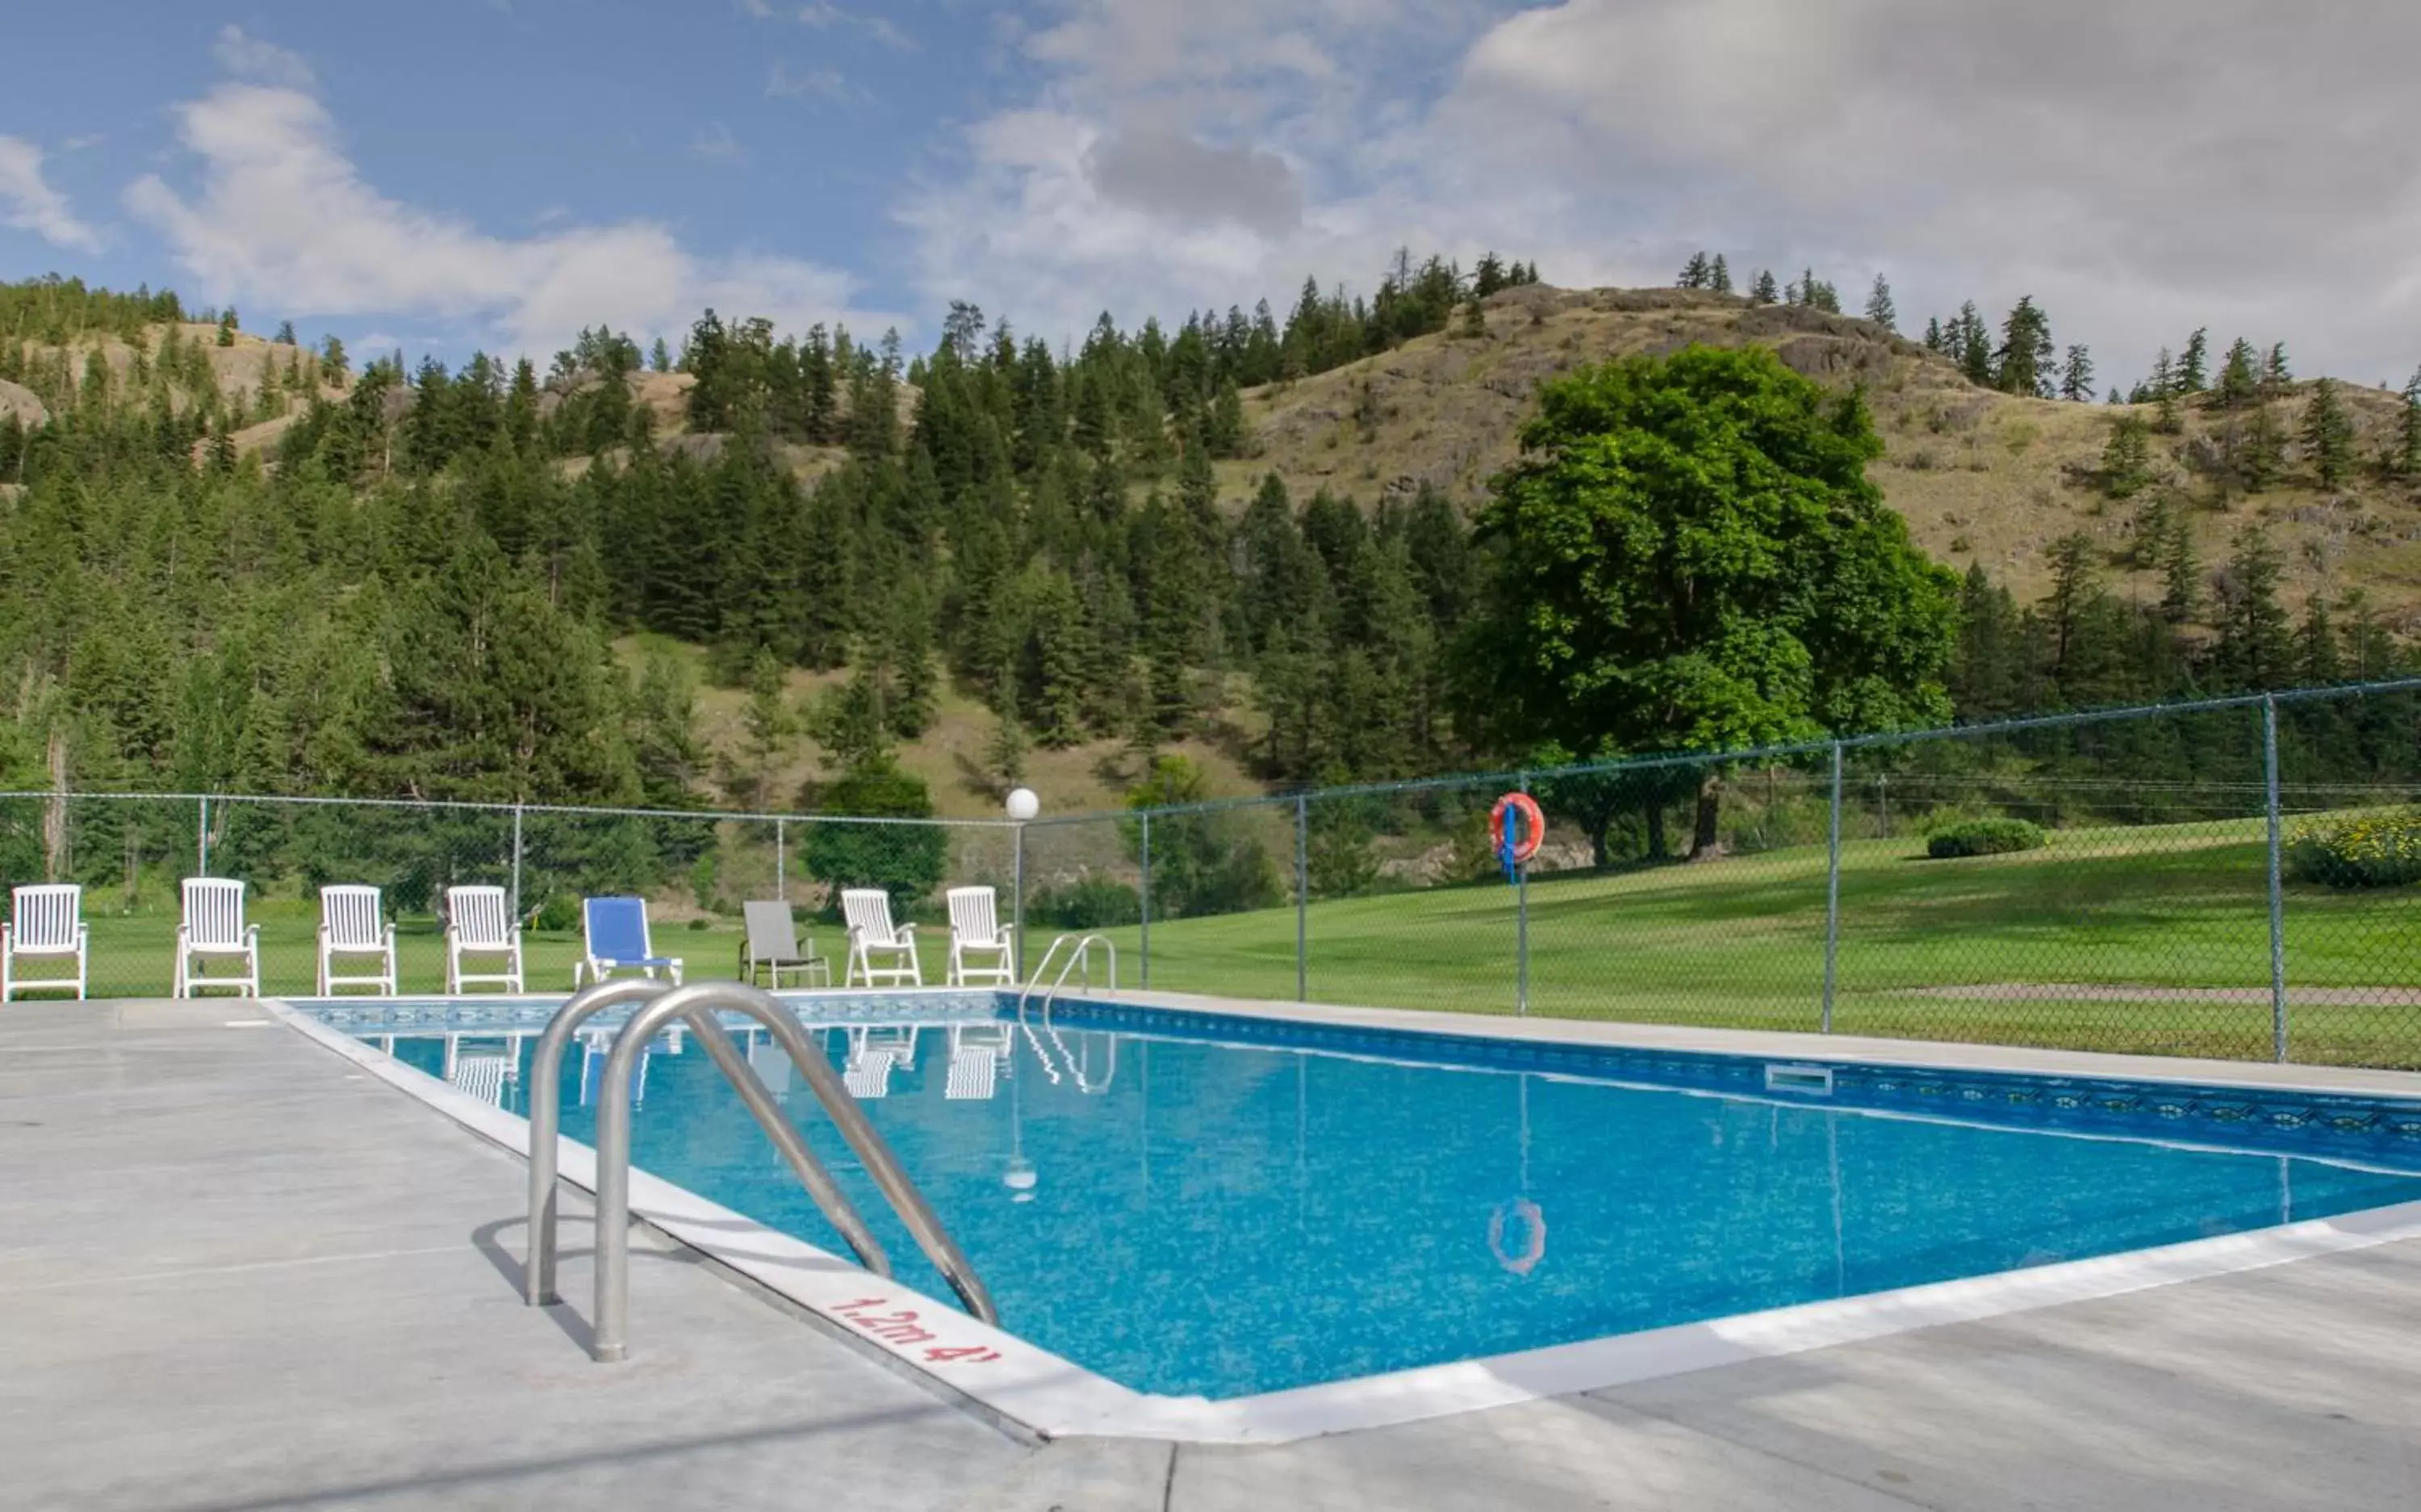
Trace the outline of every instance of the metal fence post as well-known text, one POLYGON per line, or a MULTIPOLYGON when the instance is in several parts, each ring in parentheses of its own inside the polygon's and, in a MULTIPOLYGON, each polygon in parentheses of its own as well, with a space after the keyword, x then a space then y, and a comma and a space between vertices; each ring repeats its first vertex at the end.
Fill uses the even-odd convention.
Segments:
POLYGON ((2263 702, 2269 929, 2274 1060, 2285 1063, 2288 1054, 2288 1030, 2284 924, 2280 772, 2275 696, 2265 695, 2263 702))
POLYGON ((1836 740, 1831 746, 1831 776, 1828 838, 1827 898, 1821 1032, 1832 1033, 1835 1010, 1839 927, 1839 901, 1844 755, 1842 745, 1836 740))
POLYGON ((206 794, 198 799, 197 850, 196 876, 205 877, 210 876, 209 858, 209 818, 210 800, 206 794))
POLYGON ((1298 791, 1296 804, 1297 982, 1297 1002, 1307 1002, 1307 794, 1298 791))
POLYGON ((1140 888, 1139 892, 1141 979, 1143 988, 1148 990, 1150 983, 1151 850, 1151 823, 1149 811, 1145 811, 1140 817, 1140 888))
MULTIPOLYGON (((1516 869, 1517 901, 1517 1016, 1526 1017, 1529 1002, 1529 958, 1527 922, 1527 863, 1519 863, 1516 869)), ((1519 775, 1518 789, 1525 795, 1529 794, 1530 781, 1526 772, 1519 775)), ((1518 828, 1521 821, 1517 814, 1508 814, 1507 820, 1518 828)))
POLYGON ((517 919, 522 917, 523 847, 523 804, 516 801, 513 810, 510 896, 513 916, 517 919))
POLYGON ((787 870, 785 842, 786 836, 784 820, 777 818, 774 822, 775 855, 774 881, 776 900, 787 902, 787 870))

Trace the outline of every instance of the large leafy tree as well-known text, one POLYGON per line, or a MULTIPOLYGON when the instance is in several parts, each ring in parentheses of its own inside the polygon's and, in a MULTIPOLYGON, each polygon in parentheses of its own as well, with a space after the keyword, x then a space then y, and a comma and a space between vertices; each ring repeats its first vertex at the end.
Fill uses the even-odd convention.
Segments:
MULTIPOLYGON (((1523 430, 1523 459, 1497 478, 1478 529, 1492 554, 1492 580, 1460 650, 1458 690, 1464 727, 1509 754, 1552 747, 1589 760, 1660 751, 1708 751, 1940 722, 1951 711, 1943 681, 1955 641, 1957 578, 1918 553, 1864 471, 1881 448, 1860 394, 1833 397, 1763 350, 1690 349, 1668 358, 1629 357, 1545 385, 1539 413, 1523 430)), ((1700 785, 1694 851, 1714 845, 1718 787, 1711 773, 1700 785)))

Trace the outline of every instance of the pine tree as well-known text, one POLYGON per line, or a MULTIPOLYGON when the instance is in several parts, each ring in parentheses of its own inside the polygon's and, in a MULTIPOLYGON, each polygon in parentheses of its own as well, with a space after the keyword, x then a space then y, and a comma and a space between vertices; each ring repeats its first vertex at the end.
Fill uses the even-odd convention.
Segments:
POLYGON ((2191 521, 2184 510, 2171 510, 2157 546, 2155 564, 2163 581, 2163 592, 2160 609, 2163 618, 2173 626, 2190 623, 2199 611, 2203 578, 2195 545, 2191 521))
POLYGON ((2258 396, 2260 378, 2257 366, 2258 359, 2251 343, 2240 336, 2231 345, 2225 358, 2217 387, 2217 395, 2222 405, 2230 410, 2240 410, 2253 403, 2258 396))
POLYGON ((2389 470, 2394 476, 2409 481, 2421 477, 2421 370, 2417 370, 2402 391, 2403 404, 2397 435, 2391 449, 2389 470))
POLYGON ((1929 319, 1927 330, 1922 341, 1928 351, 1939 354, 1946 351, 1946 342, 1939 317, 1929 319))
POLYGON ((2273 345, 2267 355, 2263 377, 2264 384, 2273 392, 2282 389, 2293 381, 2284 342, 2273 345))
POLYGON ((1729 295, 1735 291, 1725 256, 1719 253, 1713 259, 1710 286, 1712 291, 1729 295))
POLYGON ((986 762, 1003 796, 1025 782, 1031 742, 1018 715, 1013 685, 1008 691, 997 714, 994 729, 987 746, 986 762))
POLYGON ((2331 489, 2341 487, 2352 471, 2354 461, 2353 427, 2333 379, 2323 378, 2316 384, 2304 416, 2302 438, 2320 484, 2331 489))
POLYGON ((1750 300, 1751 305, 1769 305, 1778 303, 1780 297, 1774 277, 1770 270, 1761 270, 1752 287, 1750 300))
POLYGON ((2200 328, 2192 335, 2179 360, 2177 375, 2178 391, 2181 395, 2192 395, 2204 392, 2208 385, 2209 335, 2207 328, 2200 328))
POLYGON ((1712 270, 1707 254, 1701 251, 1693 254, 1677 280, 1677 287, 1684 289, 1696 290, 1708 288, 1711 281, 1712 270))
POLYGON ((1884 274, 1877 273, 1865 311, 1866 319, 1888 332, 1897 334, 1897 311, 1891 289, 1884 274))
POLYGON ((2175 362, 2169 350, 2163 347, 2158 354, 2149 385, 2149 398, 2157 407, 2155 429, 2163 434, 2176 434, 2183 428, 2177 404, 2179 390, 2175 362))
POLYGON ((2221 583, 2217 641, 2213 648, 2214 667, 2227 692, 2251 692, 2288 685, 2295 676, 2288 616, 2276 597, 2283 573, 2281 562, 2263 530, 2249 526, 2239 534, 2221 583))
POLYGON ((2105 492, 2113 499, 2126 499, 2141 491, 2150 479, 2150 458, 2148 435, 2143 420, 2131 414, 2118 417, 2114 423, 2101 458, 2101 470, 2105 492))
POLYGON ((2054 392, 2056 365, 2048 320, 2028 296, 2023 296, 2004 322, 2001 345, 1991 357, 1993 385, 2005 392, 2026 397, 2047 397, 2054 392))
POLYGON ((2239 450, 2237 468, 2239 477, 2248 492, 2261 492, 2276 481, 2284 462, 2286 438, 2271 405, 2264 401, 2255 406, 2243 443, 2239 450))
POLYGON ((2060 384, 2061 397, 2071 402, 2090 403, 2095 396, 2095 373, 2088 348, 2083 345, 2071 344, 2067 349, 2060 384))
POLYGON ((237 327, 235 311, 231 307, 219 318, 216 330, 216 345, 221 348, 230 348, 234 346, 237 327))
POLYGON ((1979 387, 1993 387, 1994 369, 1990 330, 1973 301, 1963 304, 1954 322, 1952 336, 1956 356, 1968 381, 1979 387))
POLYGON ((290 320, 280 321, 274 338, 275 344, 290 347, 298 345, 294 327, 290 320))
POLYGON ((2304 618, 2297 636, 2298 682, 2305 686, 2326 686, 2343 680, 2345 675, 2340 643, 2324 599, 2317 592, 2308 598, 2304 618))
POLYGON ((748 699, 742 717, 748 764, 740 796, 760 812, 770 805, 772 778, 789 740, 797 733, 797 724, 787 696, 782 664, 771 650, 760 647, 750 661, 747 676, 748 699))

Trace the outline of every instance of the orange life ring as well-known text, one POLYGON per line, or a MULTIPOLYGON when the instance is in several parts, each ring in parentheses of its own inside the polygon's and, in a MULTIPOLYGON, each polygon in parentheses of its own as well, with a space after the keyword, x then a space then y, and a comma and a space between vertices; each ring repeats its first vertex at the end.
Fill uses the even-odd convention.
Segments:
POLYGON ((1514 852, 1516 863, 1526 863, 1536 855, 1542 844, 1545 825, 1542 810, 1534 799, 1526 793, 1513 792, 1502 796, 1492 808, 1490 819, 1491 854, 1503 855, 1505 836, 1504 828, 1508 810, 1518 810, 1521 816, 1521 831, 1514 852))

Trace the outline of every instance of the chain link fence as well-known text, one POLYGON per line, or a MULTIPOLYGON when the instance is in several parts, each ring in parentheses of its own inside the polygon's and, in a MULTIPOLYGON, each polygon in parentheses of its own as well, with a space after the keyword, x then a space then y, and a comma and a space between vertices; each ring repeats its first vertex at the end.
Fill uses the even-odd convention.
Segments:
MULTIPOLYGON (((946 974, 945 886, 976 882, 1014 897, 1016 836, 1007 821, 938 821, 195 795, 0 794, 0 881, 80 883, 89 937, 88 994, 95 997, 166 996, 173 985, 182 879, 199 876, 244 880, 247 922, 258 927, 264 993, 307 995, 317 988, 320 888, 334 883, 376 884, 396 927, 400 990, 428 995, 444 988, 446 889, 465 885, 501 886, 523 929, 525 980, 532 991, 569 990, 581 948, 581 899, 627 893, 648 899, 656 953, 682 959, 690 975, 734 975, 742 956, 741 903, 758 898, 788 900, 838 983, 846 967, 837 924, 839 889, 866 885, 889 891, 898 921, 921 923, 920 956, 930 982, 946 974)), ((21 978, 66 975, 71 962, 36 959, 22 963, 21 978)))
POLYGON ((379 884, 398 928, 403 990, 440 990, 445 888, 501 885, 524 925, 530 989, 569 990, 584 896, 632 892, 648 898, 658 949, 701 975, 737 967, 742 900, 785 899, 841 978, 840 888, 883 887, 899 920, 917 922, 926 980, 945 979, 947 887, 992 886, 1030 965, 1056 934, 1105 933, 1118 948, 1124 985, 1214 996, 2421 1068, 2421 679, 1742 752, 1465 777, 1013 823, 157 795, 0 794, 0 881, 83 884, 94 996, 164 995, 171 982, 180 878, 242 877, 263 943, 264 991, 303 994, 315 984, 318 887, 336 881, 379 884), (1491 842, 1491 810, 1515 790, 1535 797, 1548 822, 1538 854, 1508 877, 1491 842))
POLYGON ((1130 963, 1126 979, 1164 990, 1353 1005, 1539 1015, 2217 1057, 2421 1068, 2421 681, 2288 693, 1746 752, 1330 790, 1119 815, 1045 819, 1026 827, 1028 929, 1104 931, 1130 963), (1540 851, 1509 880, 1490 845, 1490 811, 1514 790, 1533 795, 1548 820, 1540 851))

